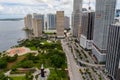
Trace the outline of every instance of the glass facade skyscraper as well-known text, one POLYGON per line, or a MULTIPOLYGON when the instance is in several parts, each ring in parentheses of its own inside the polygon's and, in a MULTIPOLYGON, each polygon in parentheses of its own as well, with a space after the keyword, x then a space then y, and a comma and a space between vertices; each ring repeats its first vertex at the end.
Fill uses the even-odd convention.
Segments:
POLYGON ((93 47, 92 51, 93 53, 96 57, 99 62, 104 62, 106 60, 106 56, 107 50, 106 51, 107 47, 107 43, 108 35, 109 26, 114 20, 115 10, 116 4, 116 0, 96 0, 96 10, 95 19, 94 30, 93 43, 93 47))
POLYGON ((56 15, 54 14, 47 14, 47 29, 50 30, 55 30, 56 28, 56 15))

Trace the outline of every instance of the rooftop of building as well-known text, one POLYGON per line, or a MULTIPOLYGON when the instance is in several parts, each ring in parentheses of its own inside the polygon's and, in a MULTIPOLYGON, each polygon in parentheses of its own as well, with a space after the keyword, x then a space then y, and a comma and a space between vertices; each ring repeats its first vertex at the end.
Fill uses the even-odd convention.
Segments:
POLYGON ((91 9, 91 7, 88 8, 90 9, 86 9, 85 7, 85 11, 83 7, 82 13, 83 12, 84 13, 88 13, 95 12, 95 11, 91 9))
POLYGON ((116 26, 120 26, 120 21, 116 21, 118 22, 114 22, 112 25, 116 26))

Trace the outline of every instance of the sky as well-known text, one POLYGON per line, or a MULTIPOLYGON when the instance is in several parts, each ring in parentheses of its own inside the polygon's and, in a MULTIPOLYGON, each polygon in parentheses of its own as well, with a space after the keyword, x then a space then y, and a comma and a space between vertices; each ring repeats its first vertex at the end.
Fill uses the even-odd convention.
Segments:
MULTIPOLYGON (((11 16, 15 16, 16 14, 16 16, 20 15, 18 16, 22 15, 20 16, 25 15, 31 13, 39 13, 43 14, 50 13, 54 13, 58 10, 63 10, 65 11, 65 15, 71 15, 73 8, 73 0, 0 0, 0 18, 4 16, 1 15, 5 15, 7 17, 11 16)), ((88 8, 88 3, 89 3, 88 1, 90 0, 83 0, 83 6, 84 8, 88 8)), ((95 0, 91 0, 91 6, 94 11, 95 8, 95 0)), ((120 8, 120 0, 118 0, 117 4, 117 8, 120 8)))

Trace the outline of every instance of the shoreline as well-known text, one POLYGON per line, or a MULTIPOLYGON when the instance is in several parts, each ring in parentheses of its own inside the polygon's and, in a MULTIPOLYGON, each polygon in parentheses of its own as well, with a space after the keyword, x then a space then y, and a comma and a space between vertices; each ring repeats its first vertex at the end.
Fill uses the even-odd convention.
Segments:
POLYGON ((20 45, 19 44, 18 42, 28 39, 26 38, 22 39, 19 40, 18 38, 17 43, 17 44, 10 47, 9 48, 2 51, 0 49, 0 52, 1 54, 7 51, 8 50, 9 50, 13 48, 17 48, 15 47, 20 45))
POLYGON ((14 20, 1 21, 0 19, 0 40, 1 38, 0 45, 1 45, 0 48, 0 53, 2 53, 11 48, 12 47, 16 46, 17 45, 18 45, 19 38, 21 40, 22 39, 26 39, 27 37, 27 33, 21 29, 25 28, 24 27, 24 21, 22 20, 19 21, 17 20, 12 21, 14 20))

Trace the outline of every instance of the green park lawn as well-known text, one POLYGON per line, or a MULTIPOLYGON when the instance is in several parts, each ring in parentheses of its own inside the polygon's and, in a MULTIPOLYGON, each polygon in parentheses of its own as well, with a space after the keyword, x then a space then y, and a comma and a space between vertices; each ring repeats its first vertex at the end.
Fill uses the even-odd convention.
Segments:
POLYGON ((15 77, 10 77, 14 80, 26 80, 25 77, 26 76, 19 76, 15 77))
MULTIPOLYGON (((33 39, 31 40, 26 40, 19 43, 20 48, 22 46, 24 46, 30 48, 32 50, 36 50, 40 53, 36 56, 34 56, 34 55, 30 53, 25 55, 16 57, 16 58, 15 60, 13 56, 13 58, 7 57, 6 56, 2 58, 0 58, 0 62, 3 62, 1 63, 0 64, 1 65, 3 66, 0 68, 7 69, 12 69, 12 73, 14 74, 18 74, 20 72, 15 69, 20 68, 31 68, 36 67, 40 69, 41 65, 43 64, 45 68, 53 68, 51 69, 50 70, 50 75, 48 79, 49 80, 68 80, 68 75, 66 71, 65 70, 67 67, 65 53, 63 51, 60 41, 57 41, 47 42, 47 40, 43 39, 33 39), (12 60, 12 62, 9 62, 8 59, 12 60), (2 61, 4 60, 5 62, 2 61), (42 43, 44 44, 41 44, 42 43), (62 70, 59 70, 60 69, 62 70)), ((20 76, 18 77, 10 77, 14 80, 26 80, 24 76, 20 76)), ((24 72, 23 74, 25 74, 24 72)))

